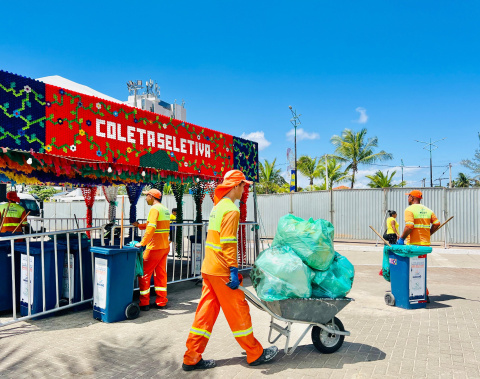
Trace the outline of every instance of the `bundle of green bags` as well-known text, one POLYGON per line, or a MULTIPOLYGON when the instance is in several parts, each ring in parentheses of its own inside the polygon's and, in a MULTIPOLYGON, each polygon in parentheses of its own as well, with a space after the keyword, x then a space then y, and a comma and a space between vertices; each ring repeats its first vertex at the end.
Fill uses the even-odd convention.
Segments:
POLYGON ((265 301, 274 301, 292 298, 336 298, 345 297, 351 289, 354 277, 354 267, 346 258, 335 252, 333 247, 334 227, 330 222, 322 219, 314 220, 311 217, 308 221, 292 215, 285 215, 279 221, 275 237, 271 247, 262 252, 257 259, 250 274, 251 279, 258 296, 265 301))

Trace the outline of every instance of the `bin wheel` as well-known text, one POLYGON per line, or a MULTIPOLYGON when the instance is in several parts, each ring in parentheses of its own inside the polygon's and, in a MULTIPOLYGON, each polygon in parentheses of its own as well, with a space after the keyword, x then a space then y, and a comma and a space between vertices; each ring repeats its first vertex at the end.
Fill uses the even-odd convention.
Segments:
MULTIPOLYGON (((337 334, 332 334, 326 331, 318 326, 313 326, 311 334, 312 341, 316 349, 322 353, 326 354, 330 354, 336 352, 342 345, 344 341, 345 336, 337 334)), ((344 327, 342 323, 338 318, 334 317, 333 323, 331 320, 325 325, 334 330, 345 331, 344 327)))
POLYGON ((389 292, 387 292, 384 297, 386 305, 393 306, 395 305, 395 299, 393 294, 389 292))
POLYGON ((140 314, 140 308, 138 304, 136 303, 131 303, 126 307, 125 314, 127 319, 132 320, 137 318, 140 314))

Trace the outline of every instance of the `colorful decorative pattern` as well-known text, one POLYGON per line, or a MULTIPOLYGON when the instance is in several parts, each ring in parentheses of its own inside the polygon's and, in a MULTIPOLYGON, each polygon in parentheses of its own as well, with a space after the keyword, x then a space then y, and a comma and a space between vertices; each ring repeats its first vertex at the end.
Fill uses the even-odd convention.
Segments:
POLYGON ((239 170, 243 172, 247 179, 252 181, 259 182, 258 169, 258 143, 247 140, 237 137, 233 137, 234 152, 234 168, 239 170))
POLYGON ((223 177, 224 173, 233 168, 244 170, 247 177, 252 180, 258 180, 258 147, 256 143, 237 138, 199 126, 121 104, 104 100, 46 84, 14 74, 0 71, 0 146, 78 160, 107 163, 113 166, 117 164, 177 172, 189 176, 223 177))

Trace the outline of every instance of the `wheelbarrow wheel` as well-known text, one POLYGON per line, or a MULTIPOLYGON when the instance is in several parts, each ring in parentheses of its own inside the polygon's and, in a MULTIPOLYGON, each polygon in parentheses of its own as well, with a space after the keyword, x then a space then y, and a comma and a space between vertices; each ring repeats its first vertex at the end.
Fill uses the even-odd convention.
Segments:
MULTIPOLYGON (((316 349, 322 353, 326 354, 330 354, 336 352, 342 345, 344 341, 344 335, 334 334, 330 333, 318 326, 313 326, 311 334, 312 341, 316 349)), ((326 326, 333 330, 344 331, 344 327, 342 323, 338 318, 334 317, 334 320, 326 324, 326 326)))
POLYGON ((136 303, 131 303, 126 307, 125 314, 127 319, 132 320, 137 318, 140 314, 140 308, 138 304, 136 303))

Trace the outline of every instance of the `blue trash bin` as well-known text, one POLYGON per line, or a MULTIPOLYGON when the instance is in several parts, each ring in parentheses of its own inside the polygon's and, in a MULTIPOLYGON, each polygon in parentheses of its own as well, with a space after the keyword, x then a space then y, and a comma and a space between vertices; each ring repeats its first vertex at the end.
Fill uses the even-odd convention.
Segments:
MULTIPOLYGON (((0 241, 0 312, 10 311, 13 309, 12 296, 12 262, 11 241, 0 241)), ((16 254, 14 263, 15 265, 15 280, 16 298, 18 303, 20 288, 19 284, 20 282, 20 263, 19 254, 16 254)), ((0 233, 0 237, 5 236, 12 236, 12 233, 9 232, 5 233, 0 233)), ((25 244, 25 241, 15 241, 14 245, 25 244)), ((24 233, 19 232, 14 235, 19 235, 24 233)))
POLYGON ((138 249, 134 247, 125 247, 121 250, 119 246, 103 247, 94 246, 90 249, 94 254, 95 277, 94 282, 94 294, 93 317, 104 322, 110 323, 138 317, 140 310, 138 304, 132 303, 134 286, 134 281, 136 257, 138 249))
MULTIPOLYGON (((27 248, 26 244, 17 246, 15 244, 15 251, 20 253, 21 274, 20 295, 20 306, 21 316, 27 316, 29 303, 31 307, 31 314, 35 314, 43 311, 42 272, 41 246, 41 242, 30 242, 30 286, 32 293, 30 293, 30 303, 27 294, 28 283, 27 262, 27 248)), ((45 280, 45 297, 46 311, 55 308, 56 302, 55 261, 55 246, 53 241, 44 242, 44 258, 45 280)), ((64 258, 66 247, 61 245, 57 244, 57 260, 58 280, 59 298, 62 298, 62 293, 64 258)))
MULTIPOLYGON (((63 297, 68 298, 72 295, 72 302, 77 302, 81 301, 81 282, 80 278, 83 278, 83 300, 93 298, 93 284, 92 261, 92 254, 90 250, 91 244, 90 240, 83 238, 81 240, 81 245, 79 245, 78 237, 73 235, 70 239, 71 268, 73 265, 73 274, 70 279, 73 286, 73 290, 69 291, 68 274, 68 262, 64 260, 63 281, 63 297), (82 263, 80 266, 80 246, 81 246, 82 263)), ((82 310, 91 308, 91 303, 86 303, 75 307, 74 310, 82 310)), ((67 252, 67 239, 60 239, 56 242, 64 247, 67 252)))
POLYGON ((427 301, 426 287, 427 269, 427 259, 426 255, 421 255, 417 257, 403 257, 390 251, 389 258, 391 289, 394 299, 395 306, 406 309, 412 309, 425 308, 427 301))

